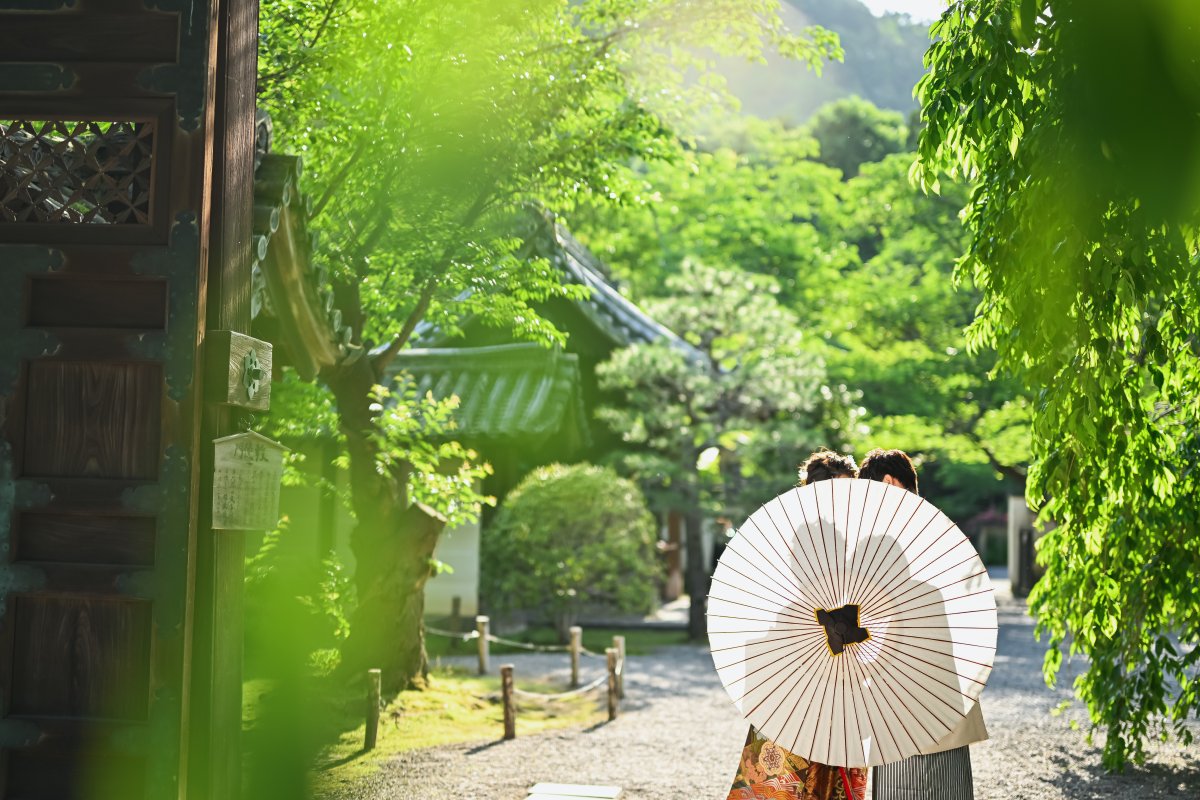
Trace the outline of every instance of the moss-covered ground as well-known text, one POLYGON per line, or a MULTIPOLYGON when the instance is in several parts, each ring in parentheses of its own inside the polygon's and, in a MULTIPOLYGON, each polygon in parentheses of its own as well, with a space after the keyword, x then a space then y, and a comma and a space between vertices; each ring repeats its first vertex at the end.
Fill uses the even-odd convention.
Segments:
MULTIPOLYGON (((334 796, 345 786, 359 782, 390 758, 408 751, 443 745, 493 741, 502 737, 503 721, 499 675, 477 676, 472 669, 440 663, 450 655, 472 656, 477 644, 472 640, 452 647, 448 640, 431 635, 426 642, 432 668, 425 688, 405 691, 392 698, 381 711, 376 749, 364 752, 365 700, 363 687, 342 690, 325 683, 314 705, 321 709, 320 727, 328 744, 322 751, 312 775, 316 797, 334 796)), ((519 696, 516 727, 518 738, 557 728, 584 727, 602 721, 604 713, 603 698, 598 692, 547 701, 519 696)), ((638 656, 662 647, 685 643, 686 633, 659 629, 584 629, 583 646, 597 653, 612 645, 613 635, 625 635, 627 655, 638 656)), ((254 727, 263 695, 271 691, 271 683, 261 680, 246 681, 243 692, 243 715, 245 727, 254 727)), ((552 629, 538 628, 505 637, 537 645, 558 644, 552 629)), ((564 692, 566 685, 517 679, 520 690, 548 694, 564 692)), ((497 657, 525 650, 493 643, 491 647, 493 672, 498 664, 497 657)))

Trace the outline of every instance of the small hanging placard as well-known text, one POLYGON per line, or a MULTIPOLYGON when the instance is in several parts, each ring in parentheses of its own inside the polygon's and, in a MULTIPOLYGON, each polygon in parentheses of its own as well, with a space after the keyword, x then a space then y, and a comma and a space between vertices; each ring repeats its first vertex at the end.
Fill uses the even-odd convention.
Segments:
POLYGON ((283 469, 283 456, 288 448, 258 433, 247 431, 214 440, 215 456, 215 471, 213 489, 212 528, 226 530, 272 530, 278 525, 280 488, 283 469))

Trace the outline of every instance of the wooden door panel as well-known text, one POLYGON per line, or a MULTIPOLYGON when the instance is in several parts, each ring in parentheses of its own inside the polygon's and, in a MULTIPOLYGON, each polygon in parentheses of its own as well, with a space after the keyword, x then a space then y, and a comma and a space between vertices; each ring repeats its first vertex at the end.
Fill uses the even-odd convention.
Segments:
POLYGON ((59 277, 37 277, 30 281, 28 323, 29 327, 119 329, 124 330, 163 330, 166 324, 167 306, 167 282, 160 279, 81 277, 66 279, 59 277))
POLYGON ((220 0, 106 0, 98 2, 0 3, 0 72, 16 78, 0 84, 0 701, 0 800, 149 799, 186 797, 184 726, 192 713, 188 678, 195 562, 201 387, 198 382, 209 230, 213 137, 210 108, 217 78, 212 62, 220 0))
POLYGON ((35 361, 28 366, 24 460, 25 476, 136 479, 155 479, 158 470, 163 382, 161 365, 149 362, 118 364, 83 362, 35 361))
POLYGON ((225 308, 223 297, 248 299, 248 253, 252 166, 253 114, 256 2, 213 0, 53 0, 5 4, 0 0, 0 72, 19 78, 0 85, 0 701, 0 800, 181 798, 234 797, 239 772, 228 741, 239 729, 236 602, 228 618, 194 605, 198 586, 210 605, 227 572, 197 528, 204 501, 205 442, 221 434, 227 422, 203 408, 200 361, 206 327, 245 331, 250 319, 213 319, 204 302, 225 308), (189 776, 186 725, 192 730, 189 776))
POLYGON ((123 515, 101 516, 90 514, 41 513, 26 512, 19 515, 15 532, 14 560, 83 565, 152 566, 154 562, 156 520, 152 517, 123 515))
POLYGON ((151 632, 149 602, 68 597, 10 596, 13 618, 15 662, 13 666, 10 699, 10 714, 23 715, 144 720, 147 712, 151 632))
POLYGON ((0 48, 9 53, 11 58, 28 62, 66 61, 104 61, 112 57, 114 41, 119 43, 123 62, 160 63, 174 61, 178 50, 178 17, 174 15, 160 15, 154 17, 109 11, 105 16, 63 15, 32 15, 11 20, 0 32, 0 48))

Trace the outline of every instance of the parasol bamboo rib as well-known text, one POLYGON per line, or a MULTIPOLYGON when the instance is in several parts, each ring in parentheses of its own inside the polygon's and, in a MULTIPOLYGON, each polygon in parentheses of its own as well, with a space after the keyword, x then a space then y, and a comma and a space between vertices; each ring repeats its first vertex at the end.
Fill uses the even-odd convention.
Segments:
MULTIPOLYGON (((881 562, 874 572, 867 579, 869 584, 879 587, 883 586, 896 566, 900 566, 899 580, 903 580, 905 577, 903 569, 912 562, 905 559, 906 552, 915 542, 919 541, 920 537, 936 517, 930 519, 909 541, 902 551, 895 554, 891 562, 881 562), (882 575, 878 570, 882 568, 882 575)), ((899 543, 918 512, 925 504, 923 500, 917 507, 903 528, 895 535, 895 542, 899 543)))
POLYGON ((748 646, 755 644, 769 643, 775 641, 781 641, 810 635, 806 633, 802 632, 801 633, 791 634, 781 637, 777 637, 759 640, 757 640, 749 645, 743 644, 737 644, 722 648, 712 648, 710 652, 714 653, 731 650, 744 649, 748 646))
MULTIPOLYGON (((747 545, 751 547, 762 560, 762 563, 768 563, 775 569, 777 573, 797 591, 801 597, 807 598, 807 594, 802 586, 797 581, 799 575, 792 570, 785 572, 761 552, 753 543, 750 539, 745 539, 747 545)), ((752 521, 748 521, 747 525, 752 525, 754 530, 762 534, 762 531, 752 521)), ((755 563, 743 555, 739 553, 737 554, 749 563, 755 563)), ((766 543, 774 549, 770 541, 766 543)), ((731 543, 728 549, 733 547, 733 543, 731 543)), ((767 539, 764 533, 763 538, 767 539)))
MULTIPOLYGON (((828 587, 816 576, 819 574, 812 570, 806 580, 810 581, 813 588, 818 595, 828 587)), ((780 537, 786 539, 786 535, 781 528, 770 512, 770 504, 764 506, 762 510, 780 537)), ((780 504, 785 518, 789 520, 790 526, 790 518, 785 507, 780 504)), ((825 603, 830 602, 832 598, 826 598, 825 603)), ((795 562, 800 563, 798 556, 795 562)), ((807 558, 804 564, 808 565, 807 558)), ((812 539, 810 532, 810 540, 812 539)))
MULTIPOLYGON (((790 574, 789 579, 800 593, 805 592, 802 585, 807 579, 800 575, 793 566, 793 562, 798 566, 800 562, 796 557, 794 551, 787 547, 785 538, 781 531, 779 537, 785 544, 785 549, 788 549, 789 553, 792 557, 790 560, 783 556, 775 546, 774 542, 768 537, 764 536, 764 540, 770 549, 778 556, 780 560, 786 563, 790 574)), ((781 569, 780 575, 786 575, 781 569)), ((775 520, 771 520, 773 524, 775 520)), ((759 552, 756 547, 756 552, 759 552)))
MULTIPOLYGON (((807 621, 804 617, 788 612, 777 612, 781 616, 788 617, 794 619, 797 624, 803 624, 808 627, 821 627, 815 623, 807 621)), ((752 610, 761 611, 768 614, 773 613, 770 609, 765 609, 725 598, 714 598, 730 604, 741 606, 752 610)))
MULTIPOLYGON (((744 573, 736 569, 727 560, 722 562, 722 566, 760 587, 761 588, 768 588, 779 597, 786 602, 792 602, 797 596, 792 593, 788 589, 772 579, 773 585, 769 587, 755 580, 744 573)), ((733 549, 732 544, 727 547, 727 552, 737 556, 752 566, 756 564, 743 554, 733 549)), ((760 574, 769 578, 770 576, 760 571, 760 574)), ((800 599, 808 599, 802 597, 800 599)))
MULTIPOLYGON (((794 651, 782 655, 762 666, 729 681, 726 686, 730 686, 776 664, 785 659, 789 659, 786 665, 792 665, 799 657, 794 651)), ((726 669, 736 666, 732 664, 724 667, 726 669)), ((811 654, 817 652, 813 650, 808 653, 811 654)), ((773 673, 772 676, 777 673, 773 673)))
MULTIPOLYGON (((820 490, 813 493, 816 509, 816 517, 820 532, 820 539, 827 564, 832 564, 834 570, 828 573, 832 595, 831 602, 836 606, 839 595, 836 588, 837 575, 840 570, 837 562, 836 551, 836 534, 832 537, 826 535, 824 528, 824 521, 821 514, 820 503, 820 490), (833 538, 834 552, 832 560, 829 555, 828 548, 830 538, 833 538)), ((828 486, 832 492, 832 483, 827 481, 828 486)))
MULTIPOLYGON (((870 582, 883 562, 876 563, 883 545, 884 537, 880 536, 874 536, 874 527, 868 541, 875 541, 875 547, 871 555, 869 563, 865 565, 861 573, 865 581, 870 582)), ((903 504, 903 499, 896 507, 884 530, 891 530, 903 504)), ((919 501, 911 514, 900 528, 901 532, 907 528, 922 506, 919 501)))
MULTIPOLYGON (((757 653, 744 659, 744 663, 748 663, 750 660, 787 648, 795 648, 797 643, 789 643, 787 644, 778 646, 769 650, 757 653)), ((738 663, 729 663, 731 664, 717 665, 716 668, 718 672, 723 669, 728 669, 738 665, 738 663)))
MULTIPOLYGON (((925 617, 898 617, 894 614, 907 603, 901 606, 887 607, 887 612, 861 618, 864 624, 869 620, 873 622, 881 620, 890 621, 901 621, 912 619, 927 618, 941 616, 959 615, 969 613, 981 613, 982 609, 955 611, 929 615, 925 617)), ((907 614, 927 608, 937 606, 944 606, 948 603, 990 593, 992 589, 986 589, 952 598, 945 598, 941 601, 933 601, 924 605, 904 608, 902 613, 907 614)), ((923 598, 917 597, 912 600, 918 600, 923 598)))
MULTIPOLYGON (((807 514, 804 509, 803 503, 798 503, 804 521, 804 528, 808 535, 809 540, 812 546, 811 554, 816 552, 816 542, 812 534, 812 530, 807 518, 807 514)), ((827 600, 827 604, 832 602, 835 598, 831 596, 827 600)), ((787 515, 785 506, 785 517, 789 519, 789 524, 792 524, 789 516, 787 515)), ((768 509, 769 504, 763 508, 768 509)), ((773 517, 772 521, 774 525, 773 517)))
MULTIPOLYGON (((862 605, 867 605, 878 596, 895 590, 906 580, 916 583, 918 582, 917 575, 928 567, 934 566, 939 562, 935 561, 916 569, 911 570, 906 574, 902 574, 889 585, 885 587, 877 587, 873 596, 864 601, 862 605)), ((955 568, 979 558, 972 548, 970 555, 961 561, 927 578, 920 579, 920 582, 931 582, 935 578, 955 568)), ((958 546, 957 544, 938 556, 939 559, 947 556, 958 546)))
MULTIPOLYGON (((974 578, 986 575, 986 570, 964 577, 951 583, 941 587, 935 587, 924 593, 913 598, 910 598, 909 602, 921 599, 929 594, 940 593, 946 589, 974 578)), ((971 595, 964 595, 959 598, 943 598, 943 606, 947 600, 951 602, 956 599, 962 599, 971 595)), ((980 593, 985 593, 992 590, 988 589, 980 593)))
MULTIPOLYGON (((878 522, 879 516, 882 510, 882 502, 876 502, 874 505, 874 514, 871 529, 867 537, 868 542, 873 540, 878 522)), ((857 547, 852 564, 856 575, 859 576, 859 580, 865 579, 865 564, 861 567, 858 566, 858 550, 857 547)), ((866 492, 864 500, 864 507, 862 516, 865 518, 867 504, 871 504, 871 499, 874 482, 868 482, 868 486, 866 492)), ((858 590, 857 581, 852 583, 851 590, 852 595, 858 590)), ((876 550, 878 550, 878 540, 874 539, 877 543, 876 550)), ((898 505, 896 512, 900 509, 898 505)))
MULTIPOLYGON (((821 627, 818 623, 798 614, 794 614, 790 612, 780 612, 780 614, 787 616, 793 616, 798 620, 806 622, 813 627, 821 627)), ((733 584, 722 580, 720 578, 713 576, 713 583, 718 583, 725 587, 729 587, 732 589, 738 589, 733 584)), ((746 593, 759 600, 765 600, 769 603, 774 601, 748 590, 742 590, 746 593)), ((790 597, 785 597, 785 602, 791 602, 790 597)), ((721 597, 716 597, 716 599, 721 600, 721 597)), ((733 602, 732 600, 727 602, 733 602)))

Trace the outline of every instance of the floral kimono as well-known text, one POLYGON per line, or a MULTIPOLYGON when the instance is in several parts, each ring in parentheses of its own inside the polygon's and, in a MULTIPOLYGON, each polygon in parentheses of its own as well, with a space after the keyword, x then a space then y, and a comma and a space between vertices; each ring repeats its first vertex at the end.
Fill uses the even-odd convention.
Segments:
POLYGON ((809 762, 763 737, 751 726, 746 740, 737 772, 727 800, 865 800, 866 794, 867 773, 865 769, 836 767, 809 762))

